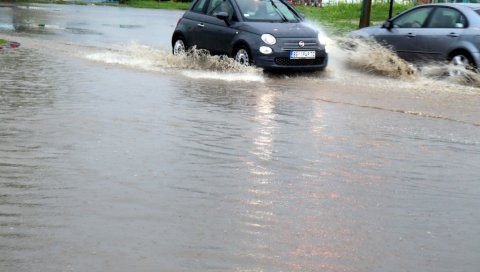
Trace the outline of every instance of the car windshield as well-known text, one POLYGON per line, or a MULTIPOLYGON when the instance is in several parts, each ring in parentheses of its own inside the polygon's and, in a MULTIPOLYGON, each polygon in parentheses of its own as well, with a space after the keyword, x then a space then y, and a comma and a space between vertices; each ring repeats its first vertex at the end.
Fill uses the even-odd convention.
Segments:
POLYGON ((237 0, 238 5, 241 13, 246 21, 255 21, 278 22, 298 22, 299 20, 298 16, 284 3, 278 0, 237 0))

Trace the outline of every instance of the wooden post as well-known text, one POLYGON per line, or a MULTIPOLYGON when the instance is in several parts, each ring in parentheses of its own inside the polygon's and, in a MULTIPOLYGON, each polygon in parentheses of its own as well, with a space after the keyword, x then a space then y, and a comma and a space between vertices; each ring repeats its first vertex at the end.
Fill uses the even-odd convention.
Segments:
POLYGON ((391 19, 392 17, 393 10, 393 6, 394 0, 390 0, 389 12, 389 16, 388 19, 391 19))
POLYGON ((361 28, 368 27, 370 22, 371 5, 371 1, 373 0, 363 0, 362 4, 361 15, 359 24, 359 28, 361 28))

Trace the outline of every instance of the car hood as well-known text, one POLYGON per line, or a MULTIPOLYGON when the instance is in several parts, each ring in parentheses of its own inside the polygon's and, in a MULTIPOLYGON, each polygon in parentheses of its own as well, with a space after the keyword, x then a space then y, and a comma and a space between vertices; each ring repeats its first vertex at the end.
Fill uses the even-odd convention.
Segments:
POLYGON ((351 38, 366 37, 374 36, 382 27, 380 26, 370 26, 372 27, 367 27, 357 30, 348 33, 347 37, 351 38))
POLYGON ((265 34, 271 34, 278 38, 306 38, 317 37, 318 32, 312 28, 302 23, 283 23, 253 22, 243 23, 240 27, 239 25, 239 30, 245 31, 253 33, 260 35, 265 34))

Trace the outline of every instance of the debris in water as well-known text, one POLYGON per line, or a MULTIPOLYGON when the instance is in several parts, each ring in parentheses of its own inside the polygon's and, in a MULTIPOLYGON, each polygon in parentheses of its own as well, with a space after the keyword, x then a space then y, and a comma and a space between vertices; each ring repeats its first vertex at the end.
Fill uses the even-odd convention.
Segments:
POLYGON ((20 43, 11 41, 7 41, 7 40, 0 39, 0 49, 15 48, 19 47, 20 45, 20 43))

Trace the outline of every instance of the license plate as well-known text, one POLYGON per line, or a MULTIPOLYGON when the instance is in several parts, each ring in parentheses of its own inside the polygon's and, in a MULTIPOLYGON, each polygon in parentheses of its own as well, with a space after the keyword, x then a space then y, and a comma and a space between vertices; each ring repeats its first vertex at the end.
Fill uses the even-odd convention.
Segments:
POLYGON ((315 51, 290 51, 290 59, 315 59, 316 56, 315 51))

